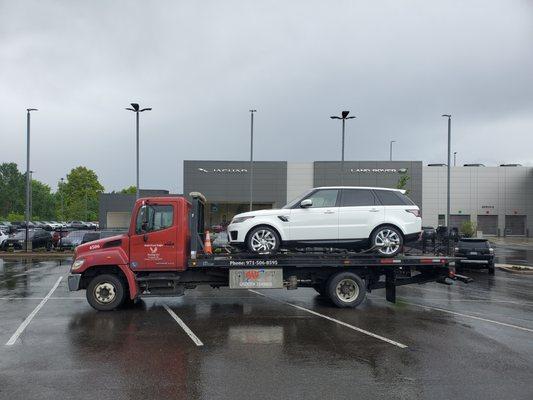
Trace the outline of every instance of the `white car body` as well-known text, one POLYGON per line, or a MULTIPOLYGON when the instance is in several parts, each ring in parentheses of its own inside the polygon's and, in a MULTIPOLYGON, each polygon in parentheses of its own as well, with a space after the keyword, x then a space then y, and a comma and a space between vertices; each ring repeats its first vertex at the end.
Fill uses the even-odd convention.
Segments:
POLYGON ((419 207, 404 195, 405 191, 387 188, 355 187, 319 187, 305 193, 281 209, 261 210, 243 213, 236 215, 228 227, 228 237, 231 245, 245 245, 248 233, 257 226, 264 225, 274 228, 280 237, 282 244, 303 243, 307 245, 314 244, 347 244, 368 241, 373 231, 379 226, 390 225, 399 229, 405 241, 416 239, 421 232, 421 220, 419 207), (324 204, 314 204, 310 207, 301 207, 301 201, 314 197, 324 197, 324 204), (333 192, 337 190, 337 197, 333 202, 333 192), (328 193, 331 193, 331 201, 327 201, 328 193), (401 204, 392 204, 396 198, 396 202, 401 204), (391 204, 382 204, 387 201, 391 204), (401 196, 394 194, 399 192, 401 196))
POLYGON ((0 248, 1 248, 4 242, 4 241, 8 239, 8 237, 7 233, 6 233, 2 231, 0 231, 0 248))

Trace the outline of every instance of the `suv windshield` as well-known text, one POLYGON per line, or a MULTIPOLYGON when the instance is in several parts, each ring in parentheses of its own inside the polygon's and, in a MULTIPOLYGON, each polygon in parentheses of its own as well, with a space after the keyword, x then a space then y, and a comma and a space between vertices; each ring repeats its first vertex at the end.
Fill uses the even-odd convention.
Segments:
POLYGON ((312 189, 305 191, 305 192, 294 199, 281 208, 284 209, 289 209, 293 207, 297 204, 302 201, 302 199, 309 195, 314 189, 312 189))

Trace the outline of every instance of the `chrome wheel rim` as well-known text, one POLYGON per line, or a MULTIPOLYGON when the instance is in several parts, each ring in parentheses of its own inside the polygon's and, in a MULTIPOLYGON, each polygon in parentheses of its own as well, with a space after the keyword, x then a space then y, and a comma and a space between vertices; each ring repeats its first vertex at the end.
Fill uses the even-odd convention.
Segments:
POLYGON ((348 303, 354 301, 358 297, 359 293, 359 287, 356 282, 351 279, 342 279, 337 285, 335 290, 338 298, 342 301, 348 303))
POLYGON ((276 247, 277 239, 274 233, 269 230, 265 229, 261 229, 254 233, 251 238, 250 242, 252 250, 257 252, 261 251, 265 251, 272 250, 276 247))
POLYGON ((400 238, 399 234, 395 231, 391 229, 381 229, 377 234, 375 238, 374 244, 378 249, 379 252, 386 255, 390 255, 396 253, 400 247, 400 238))
POLYGON ((115 287, 111 284, 107 282, 104 282, 97 285, 94 290, 94 296, 97 301, 102 304, 108 304, 112 302, 116 297, 116 292, 115 287))

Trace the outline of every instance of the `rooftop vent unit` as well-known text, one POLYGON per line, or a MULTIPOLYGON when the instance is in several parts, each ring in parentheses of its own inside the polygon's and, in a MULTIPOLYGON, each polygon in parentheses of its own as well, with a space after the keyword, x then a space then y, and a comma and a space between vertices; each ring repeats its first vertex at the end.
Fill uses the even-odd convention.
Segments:
POLYGON ((512 164, 500 164, 500 167, 520 167, 523 165, 519 164, 514 164, 510 163, 512 164))
POLYGON ((440 167, 447 166, 447 164, 443 163, 431 163, 427 165, 430 167, 440 167))
POLYGON ((483 164, 478 163, 475 163, 471 164, 465 164, 462 166, 467 167, 485 167, 485 165, 483 164))

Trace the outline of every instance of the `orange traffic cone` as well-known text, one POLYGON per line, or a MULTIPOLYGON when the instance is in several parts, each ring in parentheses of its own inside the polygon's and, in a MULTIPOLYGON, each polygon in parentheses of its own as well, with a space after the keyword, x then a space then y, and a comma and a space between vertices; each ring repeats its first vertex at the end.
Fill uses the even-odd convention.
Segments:
POLYGON ((206 231, 205 234, 204 253, 207 254, 212 254, 212 248, 210 235, 209 231, 206 231))

